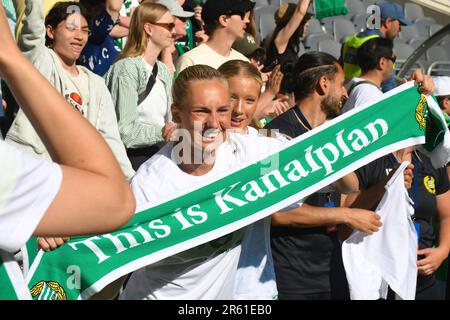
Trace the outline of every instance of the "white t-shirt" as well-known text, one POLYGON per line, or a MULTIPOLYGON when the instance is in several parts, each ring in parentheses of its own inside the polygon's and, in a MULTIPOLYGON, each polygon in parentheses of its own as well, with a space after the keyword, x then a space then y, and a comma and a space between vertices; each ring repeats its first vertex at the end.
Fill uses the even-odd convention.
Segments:
POLYGON ((79 69, 78 75, 75 75, 65 70, 66 81, 64 81, 65 85, 64 96, 67 101, 74 107, 84 115, 86 114, 86 110, 90 99, 89 82, 89 78, 87 74, 79 69))
POLYGON ((62 179, 62 171, 58 165, 50 162, 39 159, 24 153, 0 140, 1 169, 0 190, 0 249, 9 252, 13 253, 19 250, 26 242, 32 234, 47 209, 58 192, 62 179))
MULTIPOLYGON (((272 300, 276 298, 278 294, 276 283, 274 264, 272 257, 270 241, 270 235, 271 217, 269 216, 254 223, 246 227, 246 231, 242 243, 242 247, 235 279, 233 299, 240 300, 272 300)), ((259 134, 258 130, 252 127, 248 127, 248 135, 256 138, 259 134)))
POLYGON ((416 291, 417 269, 417 235, 411 218, 414 213, 412 202, 404 186, 403 171, 407 164, 405 161, 385 186, 386 192, 375 211, 380 215, 383 225, 379 231, 370 236, 357 230, 342 244, 342 256, 350 291, 351 300, 375 300, 381 298, 386 299, 389 285, 398 297, 405 300, 414 300, 416 291))
MULTIPOLYGON (((153 125, 164 126, 166 122, 167 116, 168 111, 169 113, 168 103, 168 99, 165 88, 164 84, 157 75, 155 83, 152 89, 148 95, 139 105, 137 109, 140 122, 149 125, 153 125)), ((152 74, 153 66, 144 61, 148 74, 150 75, 152 74)))
MULTIPOLYGON (((19 150, 3 141, 0 141, 1 168, 0 179, 0 248, 2 259, 10 265, 14 263, 11 253, 18 251, 26 242, 31 236, 38 224, 59 190, 62 179, 62 172, 59 166, 53 163, 33 157, 20 151, 19 150)), ((24 279, 14 279, 14 285, 20 287, 26 287, 24 279)), ((13 266, 10 270, 18 269, 13 266)))
POLYGON ((218 53, 208 46, 208 45, 204 43, 191 50, 184 54, 177 60, 176 64, 176 68, 177 72, 180 72, 186 68, 193 65, 202 64, 210 66, 217 69, 224 63, 231 60, 238 60, 249 61, 249 59, 236 50, 231 49, 229 56, 223 56, 218 53))
MULTIPOLYGON (((241 252, 241 242, 245 228, 231 234, 170 257, 141 269, 133 273, 120 299, 232 299, 238 262, 241 252)), ((201 184, 215 180, 219 175, 233 170, 244 163, 254 161, 260 157, 276 150, 282 144, 275 139, 256 137, 251 137, 239 134, 230 133, 226 141, 218 148, 216 161, 211 171, 202 176, 192 176, 182 171, 171 158, 172 144, 168 144, 149 160, 141 166, 131 183, 138 207, 156 198, 166 198, 182 191, 192 190, 201 184)))
MULTIPOLYGON (((383 93, 380 88, 373 84, 364 83, 356 86, 353 89, 350 93, 348 98, 342 109, 342 113, 346 112, 354 108, 356 108, 371 101, 372 101, 382 95, 383 93)), ((347 91, 356 83, 367 80, 361 78, 355 77, 349 82, 346 86, 347 91)))

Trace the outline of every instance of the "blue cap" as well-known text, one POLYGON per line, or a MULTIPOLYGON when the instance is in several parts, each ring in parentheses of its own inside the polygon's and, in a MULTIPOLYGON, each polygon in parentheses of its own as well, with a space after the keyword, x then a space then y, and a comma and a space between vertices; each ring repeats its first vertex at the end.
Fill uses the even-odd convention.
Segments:
POLYGON ((393 20, 399 20, 402 26, 403 25, 411 25, 412 21, 408 19, 406 19, 403 12, 403 8, 398 4, 396 3, 386 2, 378 5, 380 9, 381 14, 381 18, 384 19, 390 18, 393 20))

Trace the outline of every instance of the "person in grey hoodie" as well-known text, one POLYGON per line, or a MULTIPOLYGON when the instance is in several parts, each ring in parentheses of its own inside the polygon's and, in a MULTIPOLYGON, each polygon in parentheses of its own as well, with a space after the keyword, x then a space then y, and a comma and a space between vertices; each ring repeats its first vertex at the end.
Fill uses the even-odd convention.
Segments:
MULTIPOLYGON (((51 9, 44 22, 43 9, 43 2, 39 0, 26 0, 26 16, 24 20, 21 36, 18 41, 20 49, 31 62, 70 104, 75 108, 91 123, 107 142, 119 163, 124 174, 124 178, 130 179, 134 174, 119 134, 114 106, 109 92, 103 79, 85 68, 75 64, 83 49, 86 44, 88 36, 88 26, 87 15, 79 4, 75 2, 58 3, 51 9)), ((48 151, 24 113, 20 110, 10 129, 7 134, 6 140, 42 158, 51 159, 48 151)), ((36 92, 36 99, 40 94, 36 92)))

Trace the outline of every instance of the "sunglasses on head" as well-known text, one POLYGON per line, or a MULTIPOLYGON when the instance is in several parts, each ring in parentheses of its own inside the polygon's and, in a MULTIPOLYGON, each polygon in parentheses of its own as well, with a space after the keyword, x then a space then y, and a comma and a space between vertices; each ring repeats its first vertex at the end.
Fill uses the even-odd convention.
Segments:
POLYGON ((162 27, 169 31, 172 31, 175 27, 175 23, 171 22, 173 23, 164 23, 160 22, 162 23, 151 23, 154 25, 162 27))

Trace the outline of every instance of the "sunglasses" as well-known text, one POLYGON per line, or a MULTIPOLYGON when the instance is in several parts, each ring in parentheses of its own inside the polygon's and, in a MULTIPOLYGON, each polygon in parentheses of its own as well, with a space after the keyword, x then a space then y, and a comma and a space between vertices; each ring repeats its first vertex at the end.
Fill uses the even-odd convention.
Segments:
POLYGON ((243 21, 245 17, 247 12, 245 12, 239 11, 241 12, 235 11, 230 11, 225 14, 225 15, 229 16, 236 15, 240 16, 243 21))
POLYGON ((162 23, 151 23, 154 25, 159 26, 164 28, 170 32, 170 31, 174 30, 175 26, 175 23, 164 23, 160 22, 162 23))
POLYGON ((397 58, 395 55, 391 57, 386 57, 384 58, 391 60, 394 64, 396 62, 396 58, 397 58))

